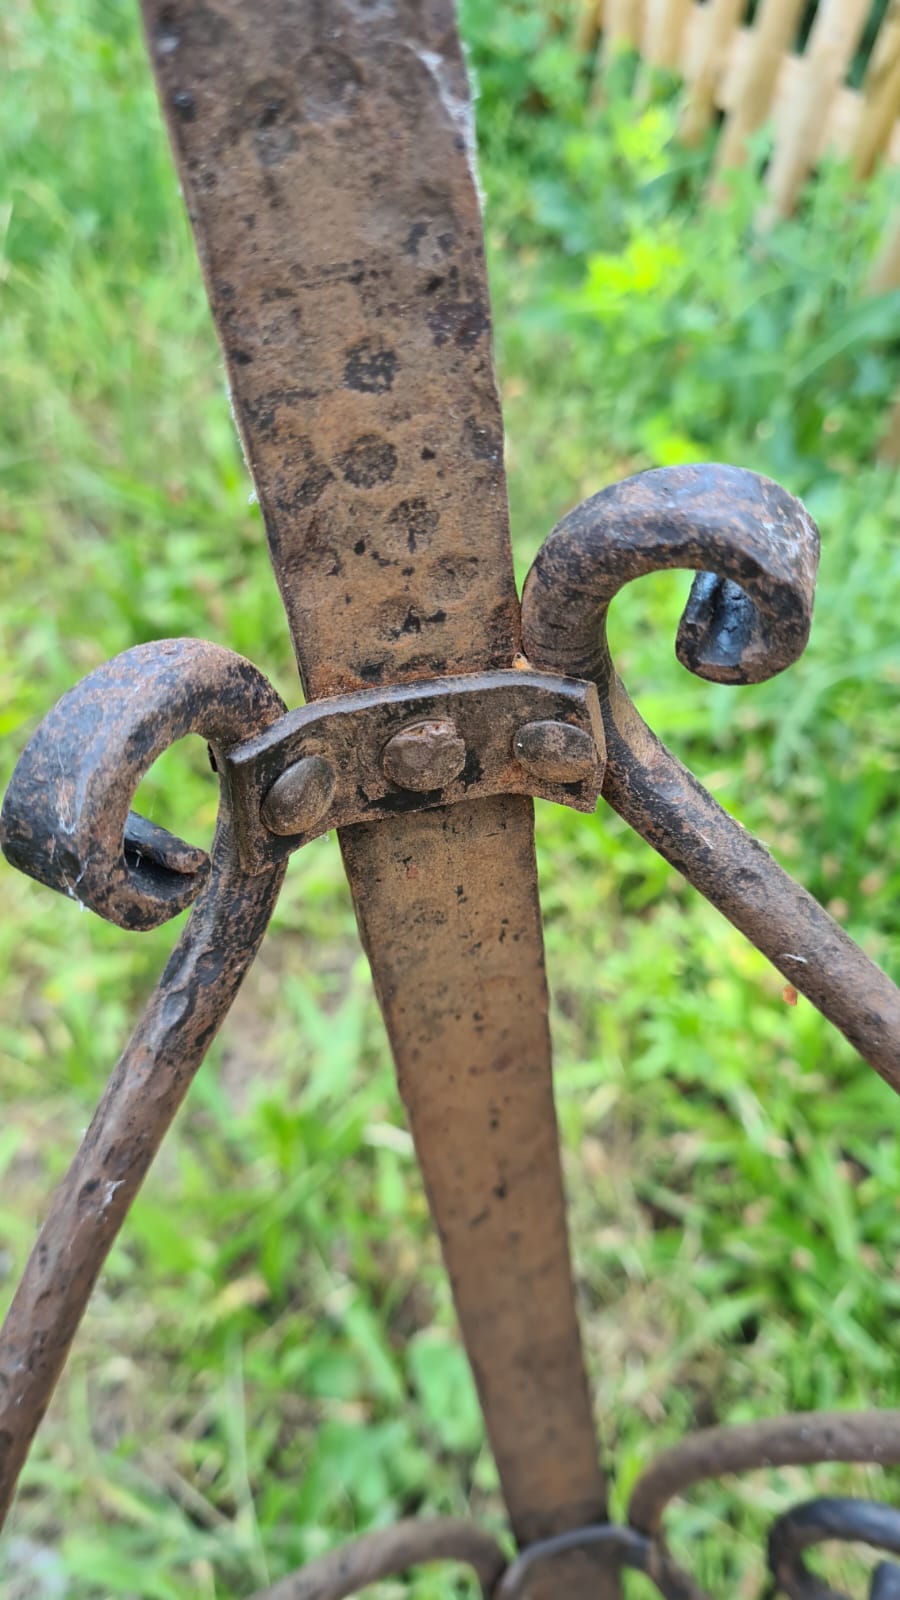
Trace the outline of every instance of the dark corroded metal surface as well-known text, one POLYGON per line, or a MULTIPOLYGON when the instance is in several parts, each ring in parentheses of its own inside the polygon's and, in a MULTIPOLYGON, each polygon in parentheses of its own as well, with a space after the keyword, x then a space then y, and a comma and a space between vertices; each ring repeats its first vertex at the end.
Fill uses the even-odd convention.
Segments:
MULTIPOLYGON (((794 1600, 846 1600, 846 1596, 830 1587, 810 1572, 803 1559, 803 1551, 825 1541, 855 1542, 900 1555, 900 1510, 874 1502, 844 1498, 819 1498, 793 1508, 778 1519, 771 1531, 768 1543, 769 1566, 779 1592, 794 1600)), ((886 1600, 900 1592, 900 1567, 884 1562, 873 1576, 870 1600, 886 1600)))
MULTIPOLYGON (((261 10, 233 0, 143 0, 148 41, 227 366, 234 410, 266 523, 270 548, 308 698, 513 666, 521 643, 514 584, 469 94, 452 1, 268 0, 261 10)), ((356 913, 387 1022, 425 1182, 448 1267, 514 1530, 522 1542, 605 1517, 605 1494, 574 1305, 552 1095, 549 1033, 530 800, 510 795, 352 826, 341 837, 356 913)), ((584 1600, 613 1600, 619 1589, 577 1555, 543 1571, 534 1590, 584 1600)))
POLYGON ((626 581, 662 567, 701 567, 678 638, 680 659, 700 676, 731 682, 759 681, 784 669, 802 650, 809 630, 818 544, 816 529, 799 503, 775 485, 748 472, 715 466, 654 470, 606 490, 569 514, 548 538, 529 575, 523 599, 524 646, 534 666, 592 676, 598 684, 608 747, 603 797, 768 957, 776 967, 840 1029, 865 1059, 900 1092, 900 991, 816 902, 778 867, 766 849, 731 818, 647 728, 613 669, 606 639, 606 616, 611 599, 626 581))
POLYGON ((332 828, 499 794, 533 794, 587 811, 595 809, 602 781, 604 736, 595 686, 544 674, 514 669, 361 692, 312 703, 290 713, 263 734, 228 753, 223 769, 234 794, 241 854, 252 871, 332 828), (326 763, 334 779, 329 800, 310 827, 274 838, 260 813, 273 789, 296 763, 315 758, 326 763), (577 753, 559 749, 556 766, 541 773, 518 757, 517 733, 530 725, 553 728, 557 739, 582 735, 577 753), (440 772, 435 766, 434 740, 423 742, 418 734, 436 723, 453 726, 456 745, 452 753, 457 771, 440 772), (404 787, 399 747, 404 735, 412 744, 406 751, 408 783, 404 787), (423 756, 433 764, 433 779, 421 780, 423 756))
MULTIPOLYGON (((57 1190, 0 1334, 0 1526, 31 1441, 46 1408, 101 1267, 161 1142, 260 944, 281 884, 284 868, 277 865, 251 878, 241 870, 235 849, 228 796, 223 792, 205 889, 113 1075, 66 1178, 57 1190)), ((21 860, 31 823, 37 877, 87 898, 114 921, 144 928, 172 913, 156 868, 148 875, 122 864, 121 826, 141 774, 160 749, 189 732, 199 732, 219 752, 276 719, 284 709, 276 693, 250 665, 226 650, 182 640, 135 648, 100 669, 67 695, 36 732, 4 805, 5 847, 21 860), (59 822, 57 859, 46 839, 47 817, 59 822), (48 759, 56 737, 60 740, 60 763, 48 759), (81 743, 91 766, 78 767, 81 743), (110 889, 104 893, 102 870, 109 873, 110 889)))
POLYGON ((250 1600, 345 1600, 372 1584, 389 1577, 399 1576, 413 1566, 437 1562, 462 1564, 472 1569, 485 1600, 490 1600, 507 1561, 497 1541, 471 1523, 459 1519, 441 1518, 437 1519, 408 1519, 361 1537, 324 1556, 255 1595, 250 1600))
POLYGON ((464 773, 467 759, 467 745, 455 720, 450 717, 432 717, 402 727, 390 737, 382 752, 381 767, 384 775, 397 791, 401 791, 407 804, 407 795, 443 794, 449 785, 464 773))
POLYGON ((880 1563, 873 1572, 869 1600, 900 1600, 900 1567, 895 1563, 880 1563))

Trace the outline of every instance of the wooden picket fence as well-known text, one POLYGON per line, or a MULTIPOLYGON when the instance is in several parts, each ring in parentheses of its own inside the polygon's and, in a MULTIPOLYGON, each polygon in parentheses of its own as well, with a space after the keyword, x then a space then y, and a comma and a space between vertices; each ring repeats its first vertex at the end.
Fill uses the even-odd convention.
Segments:
MULTIPOLYGON (((767 124, 774 134, 765 172, 766 201, 757 220, 763 228, 792 213, 802 188, 826 152, 846 158, 857 181, 867 180, 882 161, 900 165, 900 0, 889 0, 886 8, 872 0, 817 0, 810 25, 810 0, 586 0, 582 0, 576 21, 578 50, 589 60, 595 92, 602 95, 605 76, 613 60, 624 51, 636 52, 642 61, 634 90, 639 99, 649 91, 655 73, 668 72, 682 79, 684 87, 678 135, 685 144, 698 145, 716 124, 715 152, 710 187, 712 200, 724 189, 724 173, 746 162, 754 133, 767 124), (847 78, 864 42, 869 50, 859 88, 851 87, 847 78)), ((900 214, 890 222, 874 260, 867 287, 873 296, 900 288, 900 214)), ((879 455, 885 460, 900 465, 900 396, 888 419, 879 455)))
MULTIPOLYGON (((646 66, 638 82, 638 93, 653 71, 668 71, 683 77, 685 90, 679 135, 687 144, 698 144, 720 112, 713 189, 720 174, 746 160, 750 138, 764 123, 772 126, 775 140, 765 176, 768 198, 763 224, 790 214, 803 185, 826 150, 848 158, 857 177, 866 179, 882 159, 900 164, 900 0, 890 0, 877 31, 859 90, 849 87, 846 79, 873 17, 873 0, 819 0, 803 49, 798 46, 801 29, 808 16, 808 0, 760 0, 752 24, 747 21, 751 0, 585 0, 577 23, 579 48, 594 59, 595 80, 600 86, 610 61, 624 49, 637 50, 646 66)), ((900 244, 898 240, 896 269, 900 274, 900 244)))

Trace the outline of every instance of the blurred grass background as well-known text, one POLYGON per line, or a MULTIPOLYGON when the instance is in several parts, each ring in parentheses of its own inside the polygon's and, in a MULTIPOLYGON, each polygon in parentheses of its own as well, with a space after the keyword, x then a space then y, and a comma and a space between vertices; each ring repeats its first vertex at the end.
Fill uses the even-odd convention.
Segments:
MULTIPOLYGON (((821 583, 810 650, 782 681, 727 690, 688 679, 671 652, 688 576, 670 573, 636 585, 616 603, 611 636, 621 671, 650 723, 890 972, 900 971, 899 477, 876 463, 876 444, 900 376, 900 295, 867 300, 861 290, 897 187, 888 174, 859 191, 833 166, 808 190, 801 213, 761 240, 751 230, 761 188, 752 164, 715 211, 701 200, 708 153, 678 150, 672 86, 635 105, 627 58, 614 66, 602 105, 590 105, 565 3, 467 0, 462 18, 479 87, 479 135, 519 574, 562 511, 614 478, 650 465, 719 458, 769 473, 804 498, 824 533, 821 583)), ((296 856, 269 941, 114 1251, 30 1464, 0 1554, 8 1600, 230 1600, 274 1578, 353 1531, 426 1508, 502 1522, 496 1486, 332 838, 296 856)), ((780 977, 606 809, 590 818, 539 807, 538 832, 562 1119, 585 1339, 619 1515, 637 1471, 687 1427, 807 1407, 900 1402, 895 1321, 900 1304, 900 1157, 897 1100, 807 1004, 785 1005, 780 977)), ((0 654, 3 781, 37 719, 78 676, 134 642, 182 632, 210 637, 249 655, 297 702, 288 637, 228 409, 223 374, 132 8, 110 0, 12 0, 1 26, 10 66, 0 107, 4 210, 0 654)), ((124 935, 3 868, 0 938, 0 1297, 10 1295, 53 1183, 62 1173, 134 1016, 176 934, 124 935)), ((718 1597, 760 1593, 763 1531, 776 1510, 816 1489, 891 1495, 880 1472, 824 1467, 707 1486, 672 1515, 673 1544, 718 1597)), ((216 795, 202 749, 184 745, 162 760, 143 786, 142 809, 199 842, 211 831, 216 795)), ((377 1592, 433 1600, 471 1592, 446 1569, 377 1592)))

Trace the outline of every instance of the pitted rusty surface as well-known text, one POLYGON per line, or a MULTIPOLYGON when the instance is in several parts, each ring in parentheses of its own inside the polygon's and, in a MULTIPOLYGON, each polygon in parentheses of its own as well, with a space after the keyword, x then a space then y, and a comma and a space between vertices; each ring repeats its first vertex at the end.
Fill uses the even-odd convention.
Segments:
MULTIPOLYGON (((511 671, 519 643, 468 93, 450 0, 265 0, 144 0, 149 41, 302 677, 313 704, 288 717, 267 681, 242 658, 190 639, 140 647, 100 669, 61 702, 27 747, 3 811, 4 848, 18 866, 127 927, 151 927, 200 897, 187 928, 118 1067, 39 1238, 0 1338, 0 1519, 108 1248, 266 929, 295 821, 310 838, 349 779, 378 817, 341 828, 345 863, 511 1521, 523 1554, 505 1570, 496 1541, 459 1522, 409 1523, 368 1536, 268 1590, 265 1600, 337 1599, 418 1559, 467 1561, 491 1600, 618 1600, 622 1565, 642 1571, 668 1600, 704 1600, 700 1590, 669 1558, 659 1528, 665 1501, 700 1477, 762 1465, 828 1459, 900 1462, 899 1413, 798 1417, 697 1435, 660 1458, 633 1491, 630 1528, 609 1526, 572 1290, 556 1120, 530 800, 511 787, 562 786, 573 803, 591 803, 608 743, 603 795, 770 957, 900 1090, 900 992, 679 765, 643 724, 614 673, 605 638, 606 609, 623 582, 664 566, 699 569, 678 635, 678 656, 693 672, 723 682, 757 682, 795 661, 808 637, 819 538, 801 505, 771 482, 725 467, 666 468, 607 490, 564 518, 539 555, 525 588, 524 635, 534 671, 511 671), (138 781, 163 748, 189 731, 209 739, 223 783, 211 858, 129 811, 138 781), (235 824, 250 794, 260 829, 239 863, 235 824), (424 703, 434 681, 457 678, 454 695, 424 703), (416 705, 429 730, 417 741, 407 719, 416 705), (506 712, 490 697, 508 677, 506 712), (330 725, 328 751, 307 742, 330 725)), ((797 1552, 825 1515, 802 1506, 774 1530, 789 1593, 810 1593, 797 1552)))
POLYGON ((749 683, 762 681, 787 667, 801 655, 808 641, 819 552, 819 533, 800 502, 775 483, 745 470, 713 464, 652 470, 609 487, 569 512, 547 538, 528 575, 522 600, 525 652, 534 665, 548 665, 577 678, 593 678, 604 691, 613 676, 606 638, 606 616, 610 602, 625 583, 652 572, 670 568, 696 569, 697 575, 679 628, 676 649, 682 664, 701 677, 720 682, 749 683))
POLYGON ((494 378, 480 208, 472 171, 473 131, 468 85, 450 2, 370 4, 362 0, 268 0, 263 13, 239 0, 143 0, 148 40, 228 369, 233 405, 253 474, 307 692, 312 697, 414 678, 511 665, 518 642, 519 615, 509 552, 502 423, 494 378))
POLYGON ((383 750, 381 764, 383 773, 398 793, 424 795, 445 792, 450 785, 464 773, 467 761, 467 744, 455 720, 449 717, 439 718, 431 717, 402 727, 390 737, 383 750))
POLYGON ((207 856, 129 810, 141 779, 166 748, 189 733, 200 734, 224 762, 225 751, 276 722, 285 709, 278 695, 259 671, 236 653, 196 639, 176 639, 138 646, 102 665, 66 694, 41 723, 18 762, 1 810, 0 847, 14 866, 124 928, 150 929, 179 914, 197 897, 209 877, 207 856))

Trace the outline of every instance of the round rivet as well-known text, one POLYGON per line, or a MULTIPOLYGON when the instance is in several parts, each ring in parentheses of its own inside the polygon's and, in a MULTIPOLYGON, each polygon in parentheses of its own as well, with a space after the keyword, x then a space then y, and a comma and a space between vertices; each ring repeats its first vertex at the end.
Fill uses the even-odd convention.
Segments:
POLYGON ((336 784, 335 774, 330 764, 320 756, 309 756, 298 761, 281 774, 265 796, 261 808, 261 817, 264 824, 271 832, 281 836, 290 836, 308 832, 320 822, 331 806, 336 784))
POLYGON ((533 777, 546 783, 576 783, 590 778, 597 772, 598 754, 594 740, 589 733, 574 725, 560 721, 548 720, 529 723, 519 729, 514 738, 514 753, 520 765, 533 777))
POLYGON ((404 789, 419 793, 443 789, 461 773, 466 763, 466 750, 464 742, 451 720, 436 719, 417 723, 396 733, 384 748, 382 759, 383 770, 390 781, 404 789))

